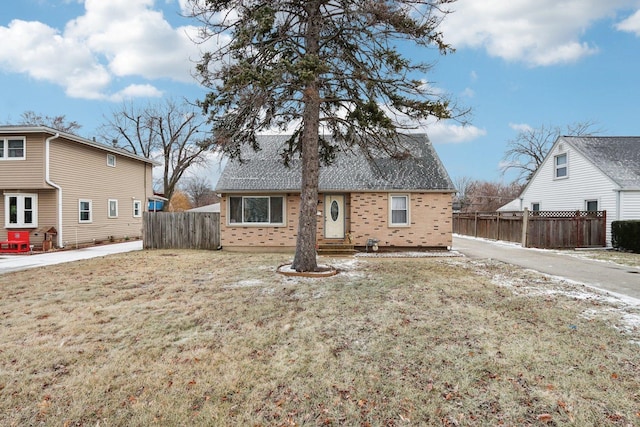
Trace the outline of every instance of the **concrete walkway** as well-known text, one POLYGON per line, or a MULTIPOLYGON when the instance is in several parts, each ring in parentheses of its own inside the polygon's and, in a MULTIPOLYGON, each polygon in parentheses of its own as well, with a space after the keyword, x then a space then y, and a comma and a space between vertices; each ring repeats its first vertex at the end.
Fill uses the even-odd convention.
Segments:
POLYGON ((98 257, 112 254, 142 250, 143 244, 142 240, 137 240, 123 243, 108 244, 72 250, 56 251, 31 255, 0 255, 0 274, 32 268, 98 257))
POLYGON ((623 266, 612 263, 575 257, 570 255, 575 251, 560 251, 523 248, 519 245, 506 242, 498 242, 457 235, 453 239, 453 249, 471 258, 487 258, 497 260, 580 283, 619 295, 635 298, 640 304, 640 269, 636 267, 623 266))

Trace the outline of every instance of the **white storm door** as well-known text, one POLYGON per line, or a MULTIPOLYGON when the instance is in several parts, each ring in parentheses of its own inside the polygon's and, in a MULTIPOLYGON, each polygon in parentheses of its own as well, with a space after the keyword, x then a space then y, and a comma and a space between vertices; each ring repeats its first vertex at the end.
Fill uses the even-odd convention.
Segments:
POLYGON ((345 206, 345 199, 344 195, 326 195, 324 202, 324 222, 325 238, 343 239, 345 236, 345 218, 344 214, 345 206))

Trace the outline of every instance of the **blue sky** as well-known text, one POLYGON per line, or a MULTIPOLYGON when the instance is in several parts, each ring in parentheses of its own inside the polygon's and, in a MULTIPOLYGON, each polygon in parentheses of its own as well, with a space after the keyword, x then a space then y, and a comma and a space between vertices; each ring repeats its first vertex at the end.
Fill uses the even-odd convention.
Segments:
MULTIPOLYGON (((640 0, 457 0, 442 27, 446 40, 456 48, 456 53, 442 57, 435 56, 433 51, 417 51, 408 53, 426 61, 436 61, 433 71, 425 77, 433 87, 451 94, 461 105, 471 107, 470 125, 463 127, 457 122, 441 122, 428 126, 426 130, 451 177, 510 182, 515 176, 501 174, 500 167, 507 144, 523 127, 564 126, 577 122, 593 121, 608 135, 638 135, 640 83, 640 0)), ((3 3, 0 15, 0 123, 16 122, 22 113, 29 110, 45 115, 62 115, 81 124, 79 135, 90 138, 111 113, 121 107, 123 101, 145 104, 166 97, 200 99, 206 91, 192 78, 193 60, 198 58, 198 47, 189 40, 197 31, 196 22, 179 16, 186 0, 23 0, 3 3)), ((220 167, 213 161, 208 170, 213 182, 220 167)))

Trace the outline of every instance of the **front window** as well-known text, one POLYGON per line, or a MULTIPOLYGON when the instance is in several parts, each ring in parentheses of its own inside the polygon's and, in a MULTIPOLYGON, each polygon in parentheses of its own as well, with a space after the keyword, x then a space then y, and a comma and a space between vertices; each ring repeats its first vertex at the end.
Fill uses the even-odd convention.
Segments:
POLYGON ((390 208, 391 215, 390 222, 392 226, 403 226, 409 224, 409 197, 406 195, 395 195, 390 198, 391 207, 390 208))
POLYGON ((0 139, 0 160, 23 160, 27 157, 25 155, 26 149, 26 145, 25 138, 21 137, 19 138, 13 137, 8 138, 4 138, 0 139))
POLYGON ((141 217, 142 215, 142 202, 138 200, 134 200, 133 203, 133 217, 141 217))
POLYGON ((111 218, 117 218, 118 216, 118 201, 114 199, 110 199, 108 202, 108 217, 111 218))
POLYGON ((564 178, 568 176, 567 161, 567 153, 555 156, 554 160, 555 168, 555 178, 564 178))
POLYGON ((284 224, 284 198, 281 196, 245 196, 243 197, 230 197, 228 210, 229 214, 229 223, 234 224, 242 223, 247 224, 284 224))
POLYGON ((79 200, 79 223, 92 223, 92 200, 79 200))
POLYGON ((37 227, 37 194, 20 194, 5 194, 5 227, 8 228, 31 227, 37 227))

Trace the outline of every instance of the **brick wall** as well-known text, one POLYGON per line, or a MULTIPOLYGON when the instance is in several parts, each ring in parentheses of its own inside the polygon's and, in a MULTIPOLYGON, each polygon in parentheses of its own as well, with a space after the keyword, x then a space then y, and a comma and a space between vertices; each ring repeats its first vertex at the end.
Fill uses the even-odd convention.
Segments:
POLYGON ((285 225, 281 226, 236 226, 228 224, 227 195, 222 196, 220 208, 221 244, 223 248, 242 247, 258 247, 295 248, 298 223, 299 196, 295 195, 285 195, 285 225))
POLYGON ((379 247, 391 246, 402 247, 450 247, 452 243, 452 195, 448 193, 409 193, 409 212, 410 226, 389 226, 389 193, 358 193, 351 195, 351 231, 354 244, 358 246, 364 246, 369 238, 379 239, 379 247))
MULTIPOLYGON (((380 239, 379 246, 412 247, 450 247, 452 243, 452 212, 451 207, 452 197, 451 193, 409 193, 411 226, 389 227, 389 193, 354 193, 345 196, 345 208, 346 233, 351 233, 353 245, 364 246, 369 238, 380 239)), ((284 226, 235 226, 227 224, 227 194, 221 200, 220 220, 221 224, 221 244, 228 249, 235 248, 239 249, 268 247, 293 250, 295 248, 298 224, 299 195, 286 195, 286 217, 284 226)), ((324 232, 323 209, 324 195, 320 193, 318 211, 322 214, 317 217, 318 223, 317 240, 322 244, 324 232)))

